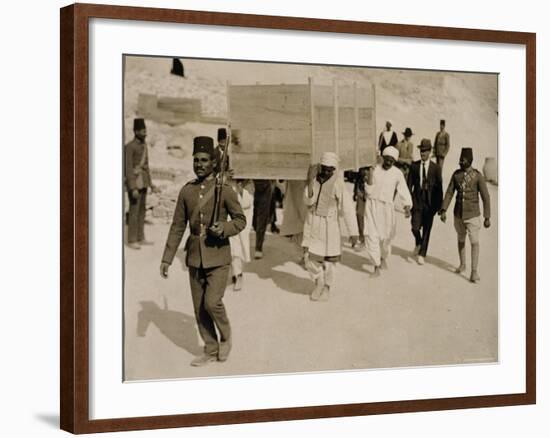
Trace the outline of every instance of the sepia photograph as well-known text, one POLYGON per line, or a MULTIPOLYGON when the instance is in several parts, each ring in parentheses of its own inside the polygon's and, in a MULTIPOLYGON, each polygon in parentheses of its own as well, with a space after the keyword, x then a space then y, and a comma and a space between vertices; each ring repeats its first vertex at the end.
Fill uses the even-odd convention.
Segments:
POLYGON ((361 66, 326 65, 131 55, 123 55, 123 176, 120 188, 124 211, 113 211, 124 228, 123 255, 124 381, 203 378, 499 363, 498 143, 498 73, 490 72, 418 70, 361 66))

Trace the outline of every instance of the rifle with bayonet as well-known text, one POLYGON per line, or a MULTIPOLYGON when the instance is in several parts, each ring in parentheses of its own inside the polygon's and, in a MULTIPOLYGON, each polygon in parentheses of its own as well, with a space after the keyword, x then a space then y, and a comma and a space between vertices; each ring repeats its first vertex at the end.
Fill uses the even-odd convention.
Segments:
POLYGON ((224 183, 227 164, 228 150, 231 143, 231 133, 230 128, 228 125, 226 143, 221 155, 220 162, 220 172, 216 176, 214 199, 214 208, 211 221, 211 226, 219 222, 220 216, 222 197, 223 185, 224 183))

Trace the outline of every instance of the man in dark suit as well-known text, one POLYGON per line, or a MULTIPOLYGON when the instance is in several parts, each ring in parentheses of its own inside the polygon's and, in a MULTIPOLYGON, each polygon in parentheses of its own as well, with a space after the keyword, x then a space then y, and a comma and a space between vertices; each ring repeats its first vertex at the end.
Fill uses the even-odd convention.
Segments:
POLYGON ((422 139, 421 143, 418 147, 420 151, 421 159, 412 163, 408 177, 408 186, 412 196, 413 202, 411 221, 412 232, 415 238, 415 245, 414 254, 417 258, 418 264, 423 265, 426 257, 433 220, 435 215, 440 209, 442 202, 442 178, 440 166, 430 160, 430 153, 432 146, 429 139, 422 139))
POLYGON ((153 185, 149 170, 149 166, 146 139, 147 134, 145 122, 143 118, 136 118, 133 125, 134 137, 132 141, 125 145, 124 149, 125 159, 125 183, 129 201, 128 220, 128 235, 127 239, 128 247, 134 249, 140 249, 142 245, 149 245, 153 243, 145 240, 144 227, 146 207, 146 197, 149 186, 155 193, 158 189, 153 185))
POLYGON ((161 277, 167 278, 169 270, 188 223, 190 230, 190 235, 185 245, 186 253, 186 264, 189 268, 189 275, 194 311, 200 334, 205 344, 204 354, 191 362, 191 366, 202 366, 217 360, 222 362, 227 360, 231 347, 231 329, 224 305, 222 301, 230 268, 231 256, 229 237, 236 235, 246 226, 246 219, 235 192, 228 184, 223 184, 220 197, 219 218, 214 217, 216 195, 216 180, 214 171, 216 164, 213 138, 207 137, 196 137, 194 141, 193 156, 193 168, 197 178, 184 186, 180 191, 160 267, 161 277), (228 214, 232 219, 227 221, 228 214))

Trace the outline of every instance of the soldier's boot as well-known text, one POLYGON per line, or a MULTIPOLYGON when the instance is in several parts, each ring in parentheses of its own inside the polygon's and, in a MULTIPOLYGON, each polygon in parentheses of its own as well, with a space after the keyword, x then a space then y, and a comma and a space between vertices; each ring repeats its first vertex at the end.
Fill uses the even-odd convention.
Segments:
POLYGON ((324 285, 322 280, 318 278, 315 282, 315 287, 310 296, 310 300, 314 301, 318 301, 320 300, 324 285))
POLYGON ((190 364, 190 365, 194 367, 200 367, 208 365, 210 363, 217 361, 217 355, 215 354, 208 354, 206 353, 201 356, 194 358, 190 364))
POLYGON ((480 277, 478 273, 479 248, 479 243, 474 243, 476 244, 471 244, 472 269, 471 272, 470 281, 474 283, 476 283, 480 281, 480 277))
POLYGON ((465 247, 466 243, 458 241, 458 249, 460 264, 455 270, 455 273, 459 274, 465 271, 466 269, 466 251, 465 247))
POLYGON ((227 359, 231 350, 232 345, 231 340, 231 338, 228 339, 220 342, 219 346, 218 357, 218 361, 223 362, 225 362, 227 359))

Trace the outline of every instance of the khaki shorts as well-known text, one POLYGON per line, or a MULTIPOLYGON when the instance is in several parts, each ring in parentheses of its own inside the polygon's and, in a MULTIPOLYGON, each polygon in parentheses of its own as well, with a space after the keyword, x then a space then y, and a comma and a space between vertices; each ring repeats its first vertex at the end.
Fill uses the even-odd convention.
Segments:
POLYGON ((466 236, 468 235, 471 243, 474 244, 479 242, 479 231, 481 227, 481 216, 476 217, 464 220, 456 217, 454 217, 454 226, 458 236, 458 241, 463 242, 466 240, 466 236))

